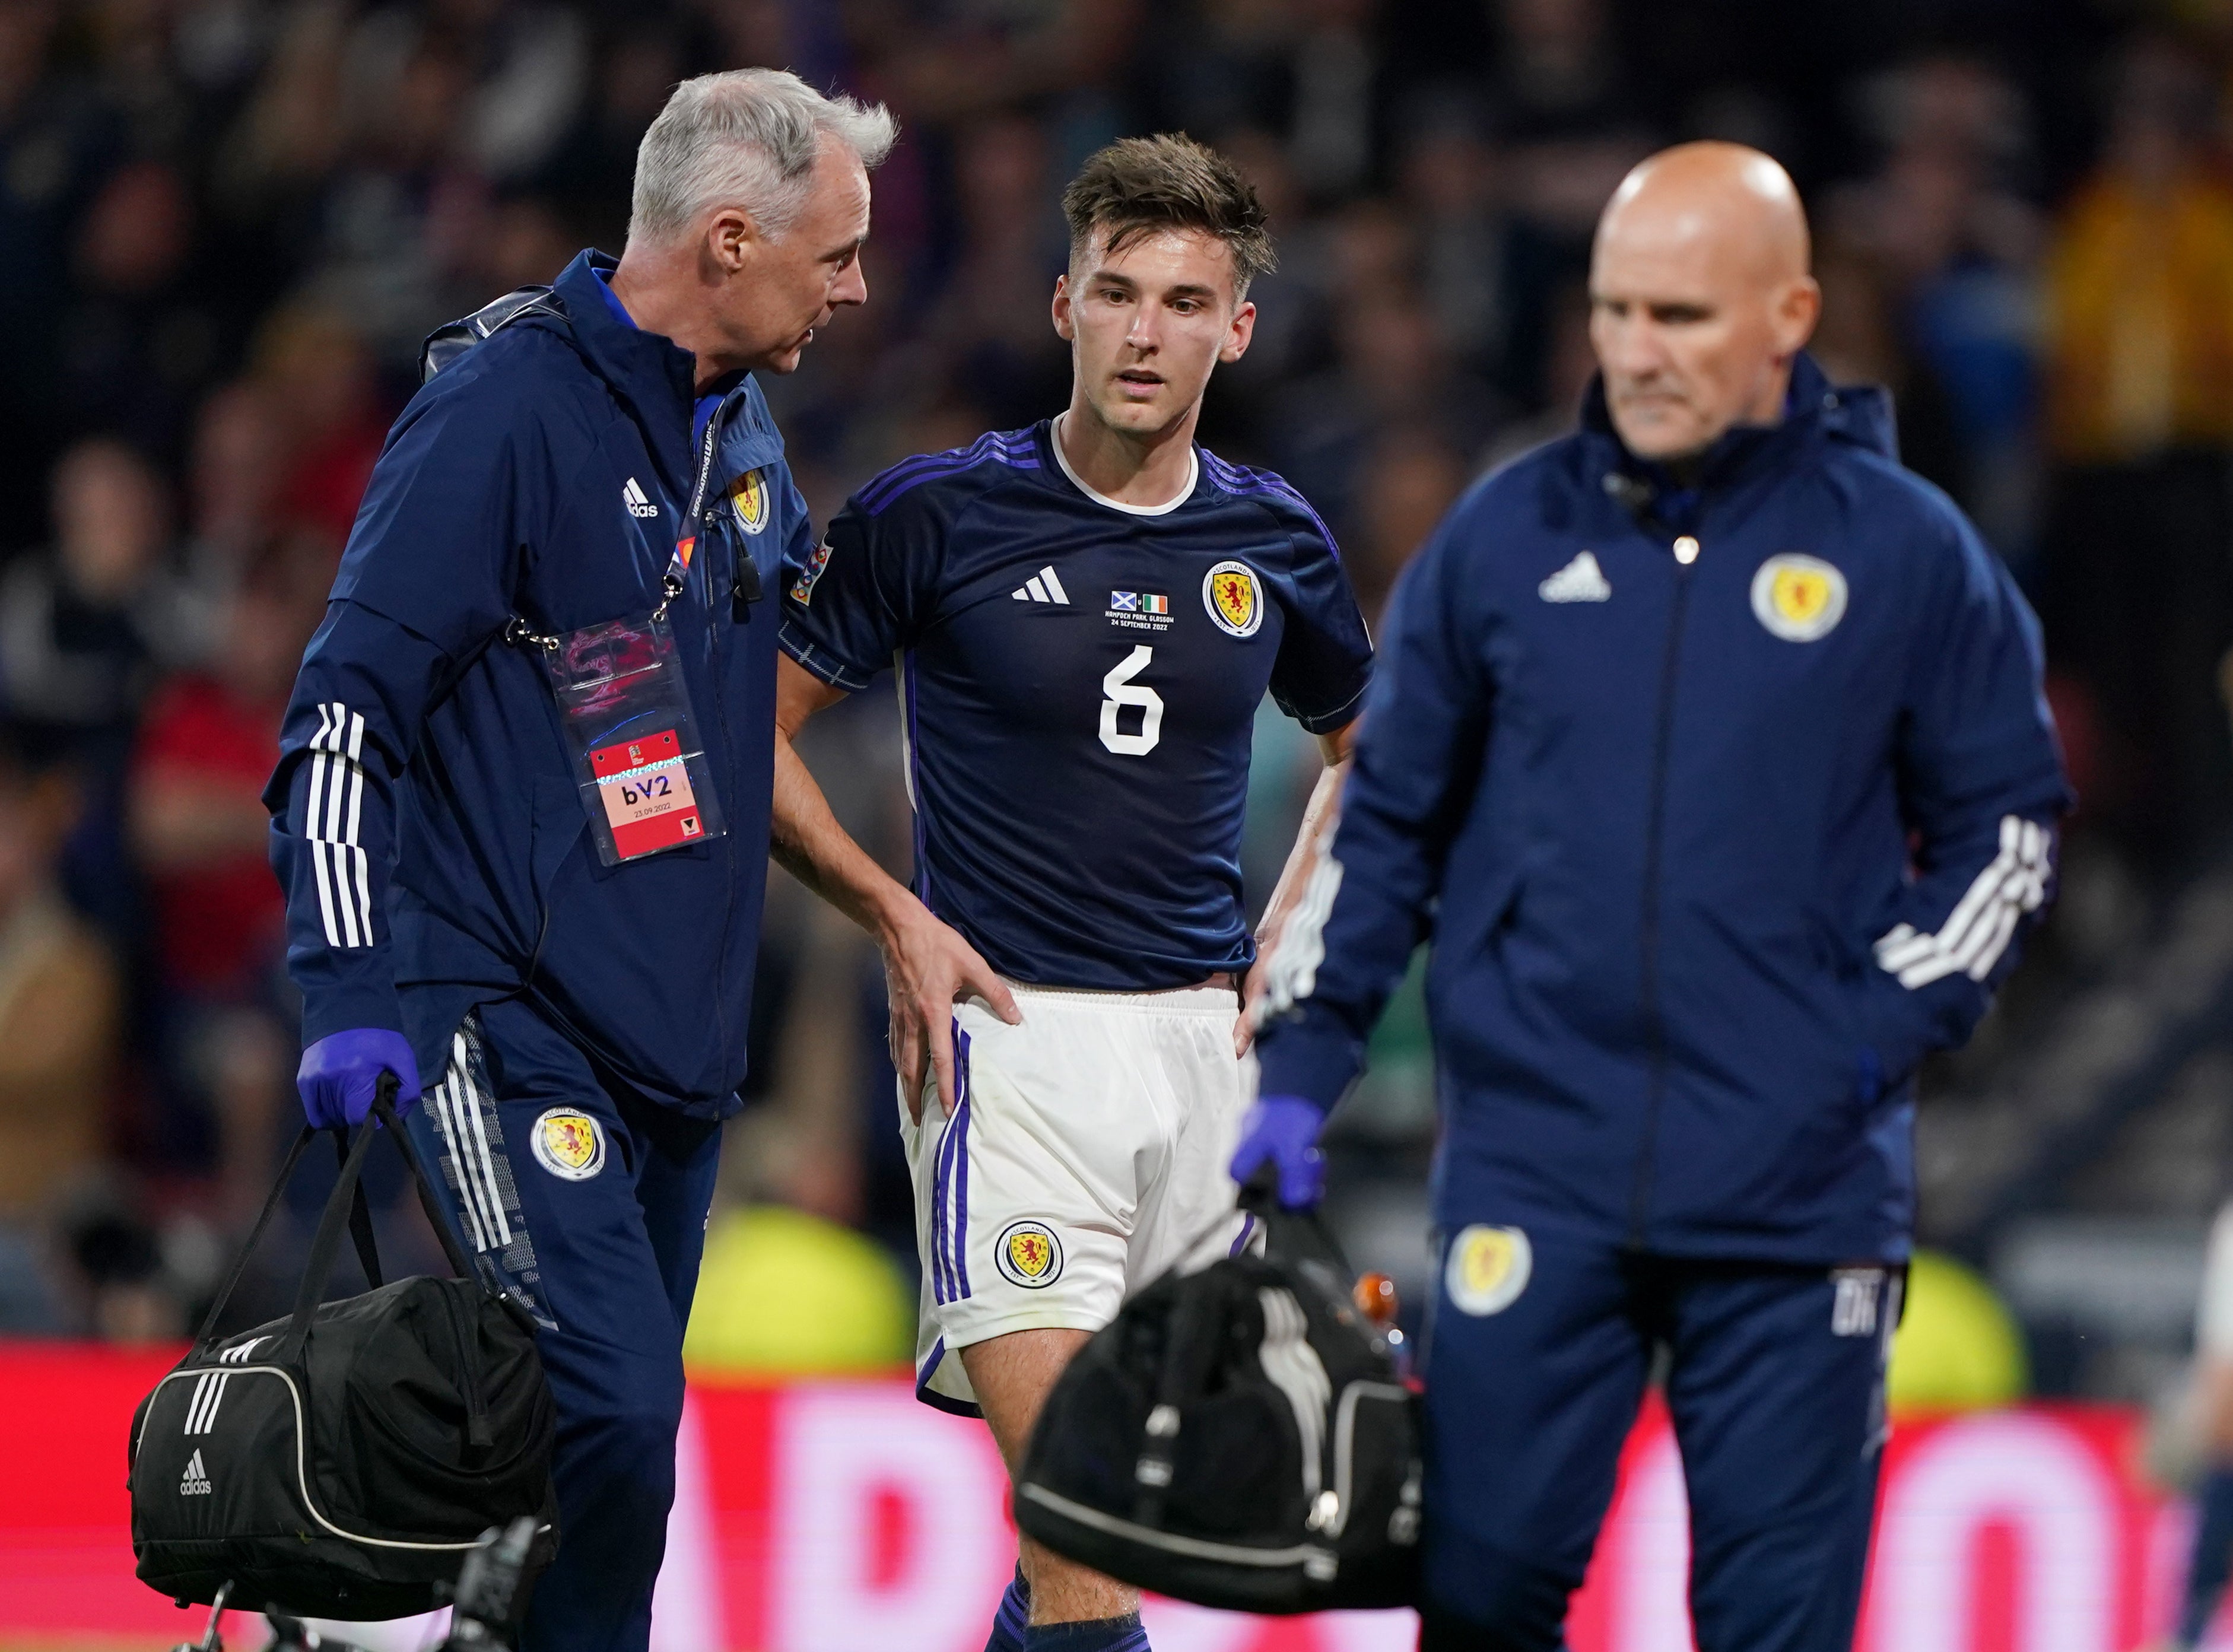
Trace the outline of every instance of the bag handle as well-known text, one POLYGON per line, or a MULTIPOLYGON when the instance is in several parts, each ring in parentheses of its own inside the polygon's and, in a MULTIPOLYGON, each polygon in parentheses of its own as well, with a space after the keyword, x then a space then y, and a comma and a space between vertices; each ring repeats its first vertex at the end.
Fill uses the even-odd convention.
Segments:
MULTIPOLYGON (((361 1178, 352 1191, 348 1228, 369 1287, 377 1290, 384 1284, 369 1208, 361 1178)), ((346 1128, 335 1128, 332 1130, 337 1167, 346 1167, 348 1154, 348 1139, 346 1128)))
MULTIPOLYGON (((316 1127, 306 1124, 288 1152, 261 1212, 205 1317, 194 1342, 198 1351, 213 1343, 222 1312, 244 1273, 247 1264, 278 1208, 304 1150, 318 1132, 316 1127)), ((359 1180, 349 1183, 348 1218, 350 1235, 370 1286, 377 1290, 383 1282, 369 1209, 359 1180)), ((348 1161, 347 1129, 333 1128, 338 1165, 346 1172, 348 1161)), ((336 1197, 342 1190, 337 1181, 336 1197)))
POLYGON ((474 1272, 433 1198, 422 1165, 393 1102, 400 1083, 392 1072, 381 1074, 371 1112, 349 1150, 311 1244, 290 1324, 274 1358, 289 1358, 298 1353, 308 1336, 313 1317, 322 1298, 338 1252, 342 1232, 356 1199, 362 1166, 375 1135, 385 1134, 395 1141, 448 1261, 459 1278, 473 1278, 474 1272))
POLYGON ((456 1278, 471 1279, 478 1276, 474 1264, 458 1241, 449 1219, 437 1198, 409 1134, 393 1106, 395 1085, 386 1076, 372 1105, 373 1116, 389 1132, 404 1160, 422 1209, 456 1278))
MULTIPOLYGON (((296 1350, 322 1298, 337 1256, 342 1228, 348 1226, 369 1281, 376 1290, 382 1282, 361 1179, 363 1161, 376 1128, 369 1119, 351 1147, 345 1129, 335 1131, 341 1168, 313 1242, 283 1349, 296 1350)), ((393 1102, 400 1083, 392 1072, 381 1074, 371 1111, 380 1128, 394 1140, 406 1163, 420 1204, 455 1276, 466 1278, 477 1277, 472 1264, 457 1240, 393 1102)), ((319 1130, 306 1123, 290 1148, 261 1212, 205 1314, 194 1343, 198 1354, 214 1343, 222 1314, 244 1273, 251 1258, 273 1219, 303 1155, 319 1130)))
POLYGON ((1294 1210, 1279 1204, 1272 1172, 1267 1167, 1240 1188, 1235 1207, 1256 1219, 1266 1228, 1266 1253, 1298 1261, 1316 1261, 1331 1269, 1338 1278, 1344 1283, 1354 1278, 1353 1272, 1319 1206, 1294 1210))
POLYGON ((200 1352, 214 1342, 217 1327, 224 1310, 244 1274, 251 1256, 279 1206, 303 1153, 318 1133, 316 1127, 306 1124, 295 1140, 281 1167, 264 1207, 205 1314, 195 1340, 195 1351, 200 1352))

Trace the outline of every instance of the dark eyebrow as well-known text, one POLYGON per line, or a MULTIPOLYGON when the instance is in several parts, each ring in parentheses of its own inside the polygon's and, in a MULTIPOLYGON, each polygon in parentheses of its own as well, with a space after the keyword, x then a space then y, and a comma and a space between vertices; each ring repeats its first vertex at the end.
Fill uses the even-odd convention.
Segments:
POLYGON ((1088 283, 1116 284, 1132 290, 1137 290, 1137 283, 1130 276, 1118 272, 1103 269, 1094 271, 1086 279, 1088 283))
POLYGON ((1194 298, 1214 299, 1218 296, 1213 288, 1198 283, 1186 283, 1173 287, 1164 296, 1168 298, 1194 298))

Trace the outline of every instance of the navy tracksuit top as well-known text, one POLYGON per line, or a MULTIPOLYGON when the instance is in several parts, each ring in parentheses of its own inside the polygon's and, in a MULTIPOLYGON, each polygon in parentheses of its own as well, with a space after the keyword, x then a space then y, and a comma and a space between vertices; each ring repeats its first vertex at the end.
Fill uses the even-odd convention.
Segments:
POLYGON ((1435 1197, 1441 1222, 1507 1221, 1673 1254, 1807 1263, 1904 1257, 1913 1219, 1912 1076, 1924 1054, 1966 1038, 2051 892, 2056 824, 2069 799, 2043 694, 2038 626, 2001 564, 1945 496, 1898 465, 1884 393, 1835 387, 1802 355, 1782 423, 1724 436, 1685 488, 1624 452, 1593 387, 1580 430, 1501 467, 1459 501, 1397 587, 1331 850, 1273 955, 1260 1087, 1333 1104, 1361 1068, 1364 1040, 1418 940, 1431 941, 1428 990, 1444 1125, 1435 1197))
POLYGON ((324 621, 305 653, 270 789, 272 862, 290 896, 290 970, 303 994, 305 1044, 347 1027, 387 1026, 409 1037, 423 1074, 443 1071, 453 1029, 473 1004, 524 992, 544 1017, 639 1090, 696 1115, 726 1115, 741 1080, 768 850, 777 615, 771 600, 802 562, 812 532, 762 394, 748 377, 728 388, 690 576, 668 618, 726 822, 726 836, 608 868, 593 849, 550 686, 532 650, 503 640, 512 615, 546 634, 649 613, 656 607, 696 479, 692 355, 613 314, 597 272, 611 262, 584 252, 555 284, 570 318, 516 321, 439 374, 411 400, 391 432, 355 524, 324 621))

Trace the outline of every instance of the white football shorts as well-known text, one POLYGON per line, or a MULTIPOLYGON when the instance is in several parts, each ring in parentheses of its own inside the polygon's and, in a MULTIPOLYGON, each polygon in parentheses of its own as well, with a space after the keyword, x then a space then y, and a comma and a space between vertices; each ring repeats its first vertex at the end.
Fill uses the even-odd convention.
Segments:
POLYGON ((1252 1237, 1253 1219, 1236 1213, 1228 1167, 1250 1083, 1232 1043, 1239 998, 1224 987, 1116 993, 1012 986, 1023 1024, 1011 1027, 975 1000, 956 1010, 956 1107, 945 1118, 931 1086, 919 1127, 901 1109, 901 1124, 913 1174, 922 1283, 916 1367, 918 1395, 941 1408, 978 1415, 958 1350, 1006 1333, 1041 1327, 1097 1330, 1112 1322, 1123 1301, 1195 1249, 1237 1250, 1252 1237))

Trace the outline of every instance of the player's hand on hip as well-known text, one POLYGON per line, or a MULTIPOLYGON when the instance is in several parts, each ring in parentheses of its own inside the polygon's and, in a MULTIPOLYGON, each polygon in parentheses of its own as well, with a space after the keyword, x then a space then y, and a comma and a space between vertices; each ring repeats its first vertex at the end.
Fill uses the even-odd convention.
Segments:
POLYGON ((1268 1167, 1273 1171, 1277 1199, 1284 1208, 1300 1210, 1317 1206, 1324 1193, 1325 1162, 1316 1141, 1325 1120, 1315 1103, 1298 1096, 1268 1095, 1255 1102, 1243 1120, 1240 1142, 1229 1167, 1234 1181, 1246 1186, 1268 1167))
POLYGON ((360 1028, 335 1032, 316 1041, 304 1050, 298 1070, 297 1087, 309 1123, 322 1128, 358 1125, 369 1114, 382 1073, 393 1071, 399 1083, 394 1105, 399 1115, 419 1099, 422 1089, 411 1045, 401 1034, 385 1028, 360 1028))
POLYGON ((1261 950, 1247 973, 1240 994, 1240 1011, 1233 1031, 1235 1057, 1245 1057, 1253 1045, 1256 1007, 1266 992, 1267 950, 1261 950))
POLYGON ((913 1121, 921 1124, 926 1089, 934 1076, 943 1116, 951 1116, 956 1105, 954 1005, 963 998, 980 998, 1003 1020, 1014 1025, 1023 1019, 1007 985, 957 932, 910 897, 908 909, 888 926, 881 941, 890 1011, 889 1049, 913 1121))

